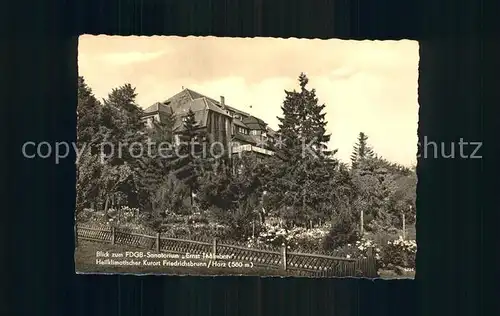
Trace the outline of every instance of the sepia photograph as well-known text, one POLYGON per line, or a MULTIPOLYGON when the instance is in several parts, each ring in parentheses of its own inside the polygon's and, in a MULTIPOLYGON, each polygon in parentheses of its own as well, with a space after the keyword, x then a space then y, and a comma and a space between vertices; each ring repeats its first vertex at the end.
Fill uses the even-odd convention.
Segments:
POLYGON ((77 273, 136 274, 217 276, 236 275, 300 277, 411 278, 415 277, 416 237, 416 165, 418 149, 418 78, 419 46, 417 41, 373 41, 261 38, 83 35, 78 40, 78 69, 77 143, 71 145, 76 152, 75 267, 77 273))

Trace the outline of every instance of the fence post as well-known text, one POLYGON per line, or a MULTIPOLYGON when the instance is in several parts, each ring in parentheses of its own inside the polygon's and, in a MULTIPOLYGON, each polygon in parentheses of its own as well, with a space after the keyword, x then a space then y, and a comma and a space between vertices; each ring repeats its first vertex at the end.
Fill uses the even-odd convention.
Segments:
POLYGON ((160 250, 160 232, 157 232, 156 239, 156 250, 159 254, 160 250))
POLYGON ((216 258, 217 252, 217 238, 215 238, 213 239, 212 252, 213 260, 217 259, 216 258))
POLYGON ((283 268, 286 272, 287 268, 287 249, 285 244, 283 244, 281 249, 282 255, 282 262, 283 268))
POLYGON ((115 227, 111 227, 111 244, 114 245, 115 245, 115 227))
POLYGON ((372 246, 368 248, 367 255, 367 275, 368 273, 367 277, 373 277, 377 276, 376 264, 374 252, 374 247, 372 246))

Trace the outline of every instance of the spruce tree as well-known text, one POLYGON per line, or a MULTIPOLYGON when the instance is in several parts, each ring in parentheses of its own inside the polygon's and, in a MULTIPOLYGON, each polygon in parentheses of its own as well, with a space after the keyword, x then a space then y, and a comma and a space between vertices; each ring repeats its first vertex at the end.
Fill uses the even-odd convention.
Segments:
POLYGON ((266 214, 262 211, 261 198, 269 180, 269 165, 264 162, 258 160, 252 155, 245 155, 243 156, 234 158, 235 162, 240 167, 239 172, 233 172, 227 167, 221 164, 217 165, 216 170, 213 169, 206 172, 201 176, 200 181, 199 199, 201 204, 200 206, 205 209, 211 209, 212 215, 216 218, 217 222, 229 226, 232 230, 233 237, 237 238, 244 237, 248 237, 252 231, 251 223, 259 218, 264 223, 266 214))
POLYGON ((353 147, 353 151, 351 155, 351 159, 352 167, 356 168, 357 164, 360 160, 373 158, 374 157, 374 153, 372 148, 368 145, 367 140, 368 142, 368 137, 365 133, 361 132, 360 132, 358 136, 357 142, 353 147))
POLYGON ((377 157, 374 153, 374 157, 370 159, 365 158, 358 161, 355 169, 352 170, 353 181, 356 185, 357 191, 364 207, 364 212, 365 218, 368 224, 367 228, 372 230, 385 229, 390 225, 391 220, 388 212, 388 204, 391 191, 390 190, 392 179, 390 170, 387 168, 388 162, 384 159, 377 157))
POLYGON ((199 188, 200 165, 202 160, 207 158, 206 155, 206 135, 204 131, 200 130, 195 114, 190 108, 183 120, 182 130, 180 132, 181 143, 176 146, 175 152, 176 154, 173 173, 177 179, 189 188, 191 208, 194 204, 193 193, 196 193, 199 188))
POLYGON ((178 206, 177 202, 169 204, 165 202, 174 202, 173 193, 170 189, 172 180, 169 174, 172 170, 173 161, 175 160, 173 145, 174 139, 173 132, 175 121, 175 116, 172 111, 167 113, 160 113, 160 120, 154 122, 153 127, 147 130, 149 140, 148 145, 148 153, 144 159, 138 160, 141 178, 141 185, 148 192, 150 207, 154 210, 158 211, 164 214, 165 209, 170 209, 174 206, 178 206), (167 196, 168 193, 172 196, 167 196))
POLYGON ((282 146, 277 148, 277 156, 284 162, 277 169, 275 174, 274 195, 274 202, 283 205, 283 216, 288 218, 291 222, 303 223, 308 220, 324 216, 326 207, 329 207, 328 198, 324 193, 329 191, 328 183, 334 172, 336 161, 333 157, 335 151, 331 152, 327 150, 327 143, 330 139, 330 135, 326 134, 326 125, 324 109, 325 105, 319 103, 314 89, 307 90, 308 78, 303 72, 299 77, 300 91, 285 91, 286 95, 282 108, 284 117, 278 118, 280 122, 278 132, 282 139, 282 146))

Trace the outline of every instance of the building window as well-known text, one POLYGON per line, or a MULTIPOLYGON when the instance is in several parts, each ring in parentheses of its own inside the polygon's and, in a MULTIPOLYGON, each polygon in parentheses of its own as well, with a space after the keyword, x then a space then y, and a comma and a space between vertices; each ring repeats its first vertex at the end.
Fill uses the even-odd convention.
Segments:
POLYGON ((240 127, 238 127, 238 133, 244 134, 247 135, 249 134, 249 131, 247 129, 240 127))

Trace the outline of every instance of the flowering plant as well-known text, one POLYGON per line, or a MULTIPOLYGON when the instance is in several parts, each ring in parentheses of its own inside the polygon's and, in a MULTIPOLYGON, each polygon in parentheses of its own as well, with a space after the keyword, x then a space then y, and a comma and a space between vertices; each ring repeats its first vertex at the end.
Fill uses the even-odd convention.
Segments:
POLYGON ((383 247, 382 256, 382 261, 385 266, 390 264, 406 268, 415 269, 415 260, 417 249, 417 245, 415 240, 404 240, 401 235, 397 240, 388 241, 387 244, 383 247))
POLYGON ((368 257, 371 248, 373 252, 373 255, 378 262, 381 258, 381 250, 379 246, 372 240, 364 238, 362 238, 354 243, 350 243, 343 246, 334 250, 334 255, 348 258, 353 259, 364 259, 368 257))
POLYGON ((109 208, 107 212, 107 214, 109 218, 108 220, 117 224, 121 224, 133 222, 138 217, 139 211, 137 208, 132 208, 128 206, 121 206, 121 207, 117 209, 113 208, 109 208))
POLYGON ((292 250, 311 251, 316 251, 321 249, 321 242, 325 235, 327 234, 328 230, 324 228, 307 229, 302 227, 294 227, 288 230, 277 223, 270 221, 264 224, 261 231, 257 236, 248 238, 247 242, 249 247, 254 247, 258 245, 265 245, 276 246, 287 245, 287 248, 292 250))

